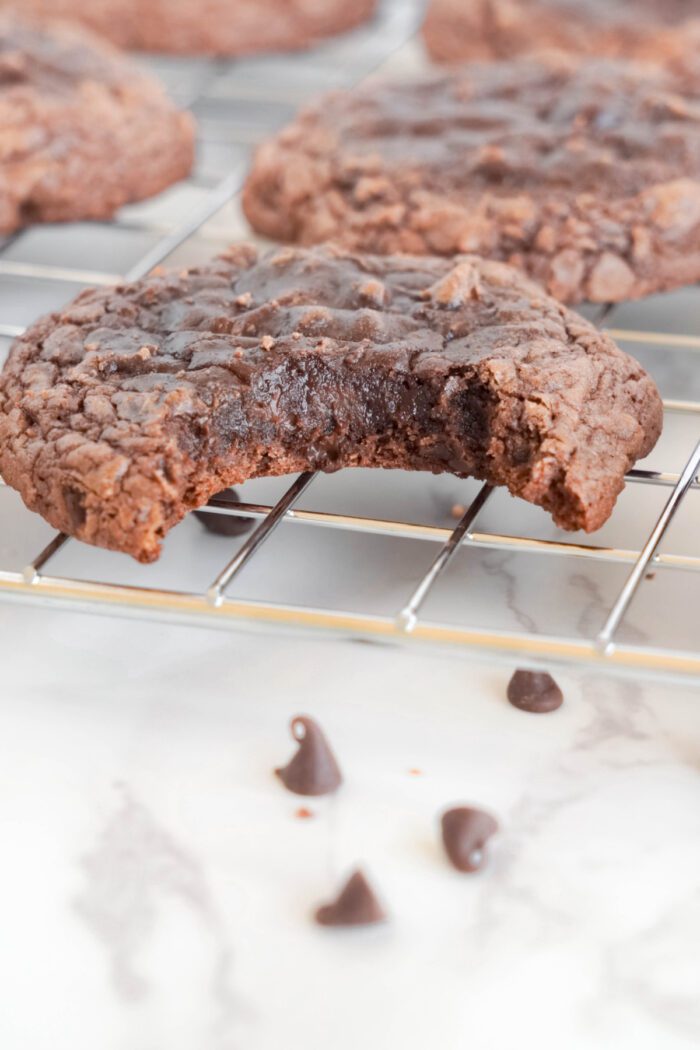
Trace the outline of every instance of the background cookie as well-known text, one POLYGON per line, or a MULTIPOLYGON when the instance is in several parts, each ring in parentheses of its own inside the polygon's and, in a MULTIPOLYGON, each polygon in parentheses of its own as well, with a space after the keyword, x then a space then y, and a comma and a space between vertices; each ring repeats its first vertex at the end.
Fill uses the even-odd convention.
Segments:
POLYGON ((0 16, 0 235, 34 222, 108 218, 124 203, 153 195, 189 173, 193 159, 193 125, 189 116, 177 110, 154 79, 142 73, 115 50, 89 33, 56 26, 43 28, 6 16, 0 16))
POLYGON ((456 62, 467 60, 503 58, 531 52, 546 47, 556 47, 578 54, 659 60, 678 58, 700 42, 700 11, 695 0, 544 0, 431 0, 423 30, 426 46, 432 57, 439 61, 456 62))
POLYGON ((551 54, 542 58, 470 65, 460 72, 406 83, 376 84, 329 96, 302 112, 291 125, 258 149, 244 192, 244 209, 254 229, 273 238, 307 244, 333 238, 366 251, 449 254, 471 252, 519 265, 562 301, 620 301, 700 279, 700 91, 685 78, 651 66, 612 60, 579 60, 551 54))
POLYGON ((661 400, 648 374, 603 333, 550 298, 513 268, 471 257, 453 260, 356 256, 333 249, 285 249, 258 260, 253 249, 241 245, 207 267, 83 293, 61 313, 40 320, 14 345, 0 381, 0 469, 5 480, 54 526, 87 542, 127 552, 146 562, 157 558, 163 535, 186 514, 226 486, 254 477, 355 466, 398 468, 478 476, 546 508, 564 528, 593 530, 607 520, 631 463, 651 449, 661 428, 661 400))
POLYGON ((115 43, 127 48, 186 54, 239 55, 271 50, 289 50, 309 47, 320 39, 349 29, 368 19, 375 9, 376 0, 228 0, 89 0, 22 0, 22 10, 38 15, 76 20, 99 32, 115 43))

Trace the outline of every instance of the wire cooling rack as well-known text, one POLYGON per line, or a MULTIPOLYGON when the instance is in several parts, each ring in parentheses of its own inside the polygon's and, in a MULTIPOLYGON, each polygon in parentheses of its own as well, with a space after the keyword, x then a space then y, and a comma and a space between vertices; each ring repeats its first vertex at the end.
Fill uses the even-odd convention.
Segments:
MULTIPOLYGON (((559 661, 674 674, 700 675, 700 341, 691 324, 699 315, 700 289, 595 313, 593 317, 651 369, 665 393, 666 432, 653 459, 629 473, 627 488, 609 525, 592 538, 561 534, 541 512, 477 483, 396 473, 352 471, 330 478, 310 474, 246 484, 236 504, 220 496, 209 503, 208 513, 247 519, 248 533, 240 539, 211 536, 189 518, 171 534, 158 567, 143 567, 50 531, 5 485, 0 492, 0 597, 52 606, 217 626, 307 629, 384 642, 430 643, 530 664, 559 661)), ((125 208, 114 223, 32 228, 0 243, 0 349, 37 316, 60 305, 84 287, 140 278, 162 263, 184 265, 199 262, 230 241, 247 236, 235 206, 253 144, 289 119, 297 105, 321 90, 355 83, 381 64, 413 35, 419 8, 406 0, 385 0, 374 23, 305 54, 229 61, 149 59, 178 102, 193 109, 201 134, 195 175, 154 201, 125 208)))

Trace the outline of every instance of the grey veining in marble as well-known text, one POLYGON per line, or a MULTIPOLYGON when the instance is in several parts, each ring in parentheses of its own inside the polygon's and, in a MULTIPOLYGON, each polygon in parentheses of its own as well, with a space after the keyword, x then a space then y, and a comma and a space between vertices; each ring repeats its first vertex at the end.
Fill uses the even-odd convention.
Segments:
POLYGON ((1 1046, 42 1050, 190 1050, 194 1047, 269 1049, 303 1044, 309 1050, 438 1046, 487 1050, 516 1046, 544 1050, 691 1050, 700 1038, 697 1008, 700 869, 700 726, 697 689, 555 672, 565 694, 565 705, 552 715, 534 716, 513 709, 504 698, 509 669, 365 645, 212 633, 4 607, 0 612, 4 653, 0 819, 4 852, 0 888, 1 1046), (288 719, 301 710, 317 718, 331 739, 347 779, 335 800, 303 800, 313 816, 297 818, 298 802, 271 773, 288 750, 288 719), (437 820, 444 806, 479 804, 498 815, 503 831, 493 839, 488 867, 476 877, 460 876, 444 861, 437 820), (392 919, 383 930, 331 931, 315 927, 310 915, 357 863, 365 865, 384 896, 392 919))

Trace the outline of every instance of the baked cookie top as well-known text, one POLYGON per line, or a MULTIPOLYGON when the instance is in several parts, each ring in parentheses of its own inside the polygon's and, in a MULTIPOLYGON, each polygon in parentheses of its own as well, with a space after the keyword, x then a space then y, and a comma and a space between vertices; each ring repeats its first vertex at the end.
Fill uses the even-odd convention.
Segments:
POLYGON ((455 259, 362 256, 333 248, 285 248, 259 259, 251 247, 241 246, 207 266, 106 289, 87 290, 61 312, 40 320, 14 345, 0 379, 0 472, 29 505, 58 528, 88 542, 128 552, 144 562, 156 559, 166 530, 221 489, 253 477, 313 469, 333 471, 345 466, 392 467, 479 476, 547 509, 567 529, 596 529, 609 517, 629 466, 652 447, 661 429, 661 401, 651 378, 603 333, 549 297, 513 267, 468 256, 455 259))
POLYGON ((374 12, 377 0, 223 0, 82 0, 22 0, 22 11, 42 18, 63 19, 81 23, 120 46, 132 49, 187 54, 242 55, 268 51, 307 48, 326 37, 340 33, 366 21, 374 12))
POLYGON ((474 64, 459 72, 400 83, 374 83, 349 92, 331 94, 305 110, 275 138, 259 148, 243 195, 246 214, 255 229, 274 238, 308 244, 328 239, 373 252, 477 253, 521 266, 562 300, 623 300, 700 278, 700 88, 690 88, 688 79, 647 65, 610 60, 578 60, 550 53, 535 60, 474 64))
POLYGON ((556 47, 573 53, 667 61, 693 55, 700 40, 700 11, 695 0, 546 0, 431 0, 423 29, 424 38, 430 55, 439 61, 454 62, 467 60, 503 58, 529 53, 548 47, 556 47))
POLYGON ((55 24, 45 27, 5 14, 0 16, 0 234, 6 234, 30 222, 109 217, 125 202, 152 195, 189 172, 193 158, 193 125, 188 115, 178 112, 155 79, 139 71, 128 59, 90 33, 55 24))

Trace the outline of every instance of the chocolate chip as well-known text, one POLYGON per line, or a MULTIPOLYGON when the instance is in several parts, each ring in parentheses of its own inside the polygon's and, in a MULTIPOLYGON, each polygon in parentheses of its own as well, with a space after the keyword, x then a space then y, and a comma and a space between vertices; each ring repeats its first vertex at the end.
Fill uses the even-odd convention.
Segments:
POLYGON ((498 831, 498 824, 494 817, 482 810, 470 807, 456 807, 445 812, 441 819, 442 839, 448 857, 455 868, 462 872, 474 872, 480 870, 484 865, 486 858, 485 846, 488 839, 498 831))
POLYGON ((316 922, 325 926, 353 926, 375 924, 386 920, 386 915, 376 895, 361 870, 356 870, 347 881, 334 901, 318 908, 315 913, 316 922))
POLYGON ((74 488, 65 488, 63 492, 64 503, 73 528, 77 530, 84 525, 86 519, 85 494, 81 491, 74 488))
POLYGON ((553 711, 560 707, 563 702, 563 693, 552 677, 547 672, 536 672, 520 669, 515 671, 507 687, 507 697, 511 704, 521 710, 534 713, 544 713, 553 711))
POLYGON ((286 767, 275 769, 277 775, 288 790, 301 795, 323 795, 336 791, 342 782, 342 776, 336 760, 322 731, 316 722, 308 716, 298 715, 291 720, 292 734, 299 744, 298 750, 286 767))
MULTIPOLYGON (((194 516, 210 533, 230 538, 242 535, 249 531, 255 523, 254 518, 218 513, 204 508, 194 511, 194 516)), ((233 506, 241 502, 237 492, 232 489, 227 489, 217 494, 216 499, 225 501, 233 506)))

